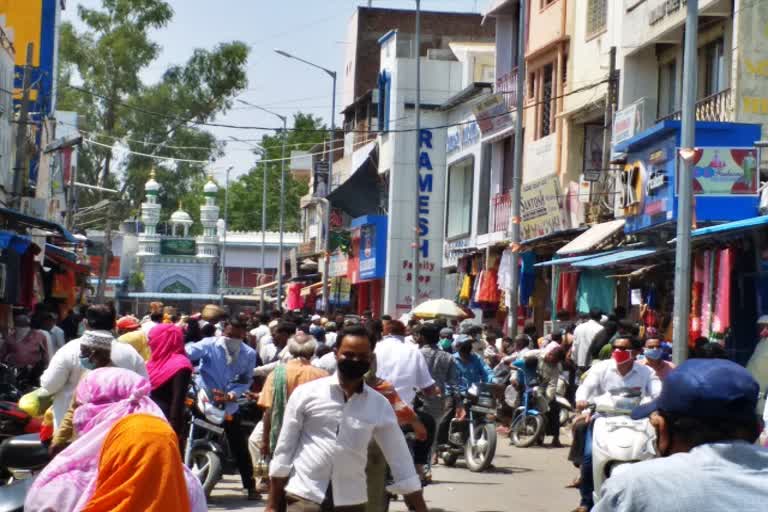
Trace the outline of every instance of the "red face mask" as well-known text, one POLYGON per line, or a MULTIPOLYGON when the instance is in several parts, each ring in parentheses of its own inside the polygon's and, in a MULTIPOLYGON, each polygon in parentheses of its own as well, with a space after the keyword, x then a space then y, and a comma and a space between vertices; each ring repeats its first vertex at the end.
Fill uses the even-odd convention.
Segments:
POLYGON ((614 349, 612 353, 612 358, 616 361, 617 365, 621 365, 629 362, 632 358, 632 353, 628 350, 614 349))

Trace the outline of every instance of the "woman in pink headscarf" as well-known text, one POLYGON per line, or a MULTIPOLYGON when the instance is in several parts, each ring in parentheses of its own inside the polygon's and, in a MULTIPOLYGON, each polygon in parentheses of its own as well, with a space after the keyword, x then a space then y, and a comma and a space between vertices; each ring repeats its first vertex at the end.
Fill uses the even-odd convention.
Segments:
MULTIPOLYGON (((114 367, 107 367, 91 371, 85 376, 76 389, 76 400, 80 405, 74 413, 73 424, 78 438, 56 457, 51 462, 38 476, 28 494, 24 510, 28 512, 76 512, 82 510, 93 494, 98 478, 100 452, 108 433, 118 421, 128 415, 142 413, 164 418, 162 411, 149 397, 151 386, 148 380, 131 371, 114 367)), ((188 491, 191 512, 201 512, 207 510, 205 496, 198 480, 184 465, 169 470, 183 471, 188 491)))
POLYGON ((161 324, 153 328, 150 336, 149 345, 152 354, 147 364, 147 369, 152 389, 150 396, 160 407, 179 438, 180 448, 183 453, 185 424, 184 417, 185 400, 192 373, 192 365, 184 350, 184 335, 182 329, 174 324, 161 324))

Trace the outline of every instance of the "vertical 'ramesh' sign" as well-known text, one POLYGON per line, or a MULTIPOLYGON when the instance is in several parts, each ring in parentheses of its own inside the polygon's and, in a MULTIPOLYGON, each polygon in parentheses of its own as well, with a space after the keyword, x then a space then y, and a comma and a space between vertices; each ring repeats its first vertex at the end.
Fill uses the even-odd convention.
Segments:
POLYGON ((419 164, 419 198, 418 202, 419 222, 420 249, 422 258, 429 258, 429 241, 426 237, 430 234, 430 204, 433 191, 433 167, 430 156, 430 152, 426 150, 433 150, 432 135, 432 131, 425 129, 421 129, 419 139, 420 151, 419 164))

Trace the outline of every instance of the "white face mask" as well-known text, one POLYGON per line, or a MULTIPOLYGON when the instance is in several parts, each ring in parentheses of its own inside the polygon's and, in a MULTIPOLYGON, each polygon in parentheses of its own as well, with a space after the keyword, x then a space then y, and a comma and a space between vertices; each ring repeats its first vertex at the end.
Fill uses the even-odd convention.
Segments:
POLYGON ((241 345, 241 340, 233 338, 227 337, 222 337, 225 344, 227 355, 227 364, 231 364, 238 356, 240 351, 241 345))
POLYGON ((25 338, 29 333, 32 329, 29 327, 17 327, 16 330, 16 339, 20 341, 21 340, 25 338))

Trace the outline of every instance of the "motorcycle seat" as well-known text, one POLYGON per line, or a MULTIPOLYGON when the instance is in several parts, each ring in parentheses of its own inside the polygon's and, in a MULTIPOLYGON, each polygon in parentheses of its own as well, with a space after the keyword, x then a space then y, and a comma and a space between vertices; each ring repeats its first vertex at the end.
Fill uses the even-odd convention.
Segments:
POLYGON ((38 434, 28 434, 7 439, 0 444, 0 467, 21 470, 34 470, 43 468, 50 460, 47 447, 40 440, 38 434))

